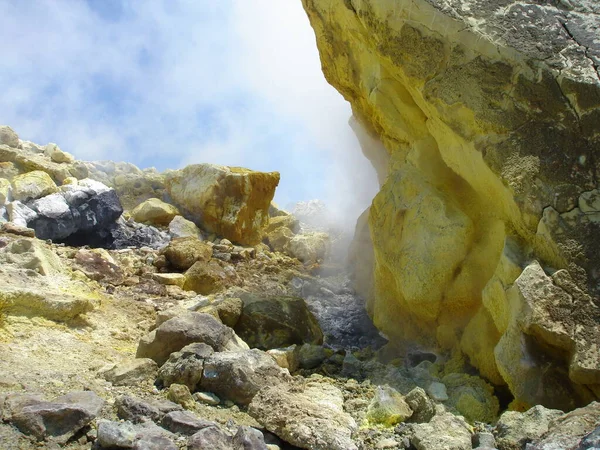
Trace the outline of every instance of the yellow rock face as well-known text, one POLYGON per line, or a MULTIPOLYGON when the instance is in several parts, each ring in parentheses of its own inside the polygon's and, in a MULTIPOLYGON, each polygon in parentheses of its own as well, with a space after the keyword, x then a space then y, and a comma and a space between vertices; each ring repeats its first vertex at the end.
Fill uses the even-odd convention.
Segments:
POLYGON ((149 223, 159 225, 168 225, 175 216, 179 215, 177 208, 156 198, 152 198, 143 202, 131 211, 131 215, 134 220, 138 222, 149 223))
MULTIPOLYGON (((572 298, 598 298, 600 294, 600 256, 597 251, 600 240, 594 228, 600 220, 600 211, 591 152, 597 147, 600 101, 585 101, 584 91, 600 99, 600 80, 587 62, 579 60, 560 74, 524 46, 508 46, 501 33, 491 41, 484 25, 495 23, 494 6, 490 1, 488 16, 475 20, 478 13, 461 11, 450 17, 428 0, 352 0, 333 2, 326 0, 302 0, 316 35, 323 71, 328 81, 353 105, 352 123, 366 156, 377 170, 381 187, 370 208, 360 219, 351 256, 358 292, 367 297, 367 308, 377 326, 397 344, 404 342, 463 352, 482 375, 495 384, 507 384, 518 399, 532 404, 529 389, 539 388, 506 369, 519 361, 519 338, 536 335, 536 325, 515 330, 514 322, 521 309, 508 293, 531 259, 538 259, 553 279, 572 298), (555 270, 566 272, 568 281, 554 279, 555 270)), ((565 359, 564 348, 551 343, 536 351, 560 362, 568 392, 577 392, 582 403, 596 382, 600 367, 592 368, 594 359, 575 351, 573 363, 565 359)), ((594 349, 595 341, 578 334, 570 335, 576 349, 594 349)), ((581 300, 581 321, 586 322, 597 316, 593 305, 581 300)), ((552 403, 550 379, 534 402, 552 403)), ((541 360, 534 360, 535 372, 543 369, 541 360)))
POLYGON ((252 171, 247 169, 206 164, 188 166, 184 169, 166 174, 166 189, 176 205, 205 229, 230 240, 245 245, 254 245, 261 242, 264 228, 269 222, 269 208, 279 181, 279 172, 266 173, 252 171))
POLYGON ((33 200, 57 192, 58 188, 50 176, 46 172, 40 171, 33 171, 15 177, 12 182, 13 188, 13 196, 15 200, 26 201, 33 200))

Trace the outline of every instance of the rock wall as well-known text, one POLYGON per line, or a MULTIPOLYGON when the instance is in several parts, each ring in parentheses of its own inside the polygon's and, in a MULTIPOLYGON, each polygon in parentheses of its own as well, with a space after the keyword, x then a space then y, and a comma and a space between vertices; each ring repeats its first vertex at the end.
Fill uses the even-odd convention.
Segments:
POLYGON ((566 408, 585 403, 600 394, 599 322, 600 262, 598 251, 600 204, 597 173, 600 168, 597 153, 600 146, 599 5, 591 0, 542 2, 431 0, 302 0, 315 32, 325 77, 351 104, 364 152, 377 168, 382 186, 356 236, 361 254, 373 254, 362 263, 354 256, 359 292, 369 294, 368 306, 377 326, 398 343, 410 342, 465 353, 473 365, 494 384, 506 384, 520 402, 566 408))

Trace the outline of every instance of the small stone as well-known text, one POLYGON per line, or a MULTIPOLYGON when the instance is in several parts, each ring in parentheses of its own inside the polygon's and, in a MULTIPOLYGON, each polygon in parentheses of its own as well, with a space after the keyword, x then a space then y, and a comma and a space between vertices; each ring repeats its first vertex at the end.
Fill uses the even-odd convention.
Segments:
POLYGON ((367 414, 367 418, 370 423, 387 426, 389 427, 405 421, 412 416, 413 412, 400 393, 388 386, 378 386, 375 395, 368 408, 367 414))
POLYGON ((161 422, 162 426, 171 432, 190 436, 203 429, 212 426, 217 426, 216 423, 200 419, 193 414, 187 411, 175 411, 165 415, 161 422))
POLYGON ((442 383, 434 381, 430 383, 426 390, 428 395, 434 400, 441 402, 448 400, 448 396, 446 386, 442 383))
POLYGON ((474 434, 472 438, 473 448, 496 448, 496 442, 495 438, 493 434, 489 432, 479 432, 474 434))
POLYGON ((405 396, 405 400, 410 407, 414 412, 410 419, 411 422, 418 423, 428 423, 435 414, 435 405, 427 395, 425 391, 420 387, 416 387, 405 396))
POLYGON ((103 420, 98 423, 97 436, 97 441, 100 446, 106 448, 118 447, 119 448, 131 448, 137 434, 137 431, 133 424, 126 422, 121 423, 103 420))
POLYGON ((168 399, 182 406, 187 409, 193 408, 194 400, 188 387, 184 385, 178 384, 171 384, 168 391, 167 396, 168 399))
POLYGON ((267 450, 263 434, 258 430, 254 428, 247 426, 240 426, 237 431, 233 438, 233 448, 241 450, 267 450))
POLYGON ((178 273, 153 273, 153 279, 158 282, 164 285, 174 285, 183 288, 185 281, 185 275, 178 273))
POLYGON ((203 241, 201 232, 194 222, 190 221, 179 215, 176 215, 169 224, 169 233, 172 238, 193 237, 203 241))
POLYGON ((207 449, 216 450, 232 450, 232 438, 226 434, 217 427, 209 427, 201 430, 191 436, 188 442, 188 450, 203 450, 207 449))
POLYGON ((127 386, 136 385, 141 382, 153 380, 155 379, 158 371, 158 365, 153 360, 146 358, 140 358, 132 361, 126 362, 118 365, 103 374, 104 378, 116 386, 127 386))
POLYGON ((213 406, 220 404, 221 400, 220 401, 219 397, 212 393, 208 392, 197 392, 193 394, 193 398, 198 402, 213 406))

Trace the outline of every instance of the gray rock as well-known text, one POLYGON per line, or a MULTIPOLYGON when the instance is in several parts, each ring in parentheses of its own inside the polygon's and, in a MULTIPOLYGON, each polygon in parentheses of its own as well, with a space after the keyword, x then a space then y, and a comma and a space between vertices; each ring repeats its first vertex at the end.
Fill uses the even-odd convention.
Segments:
POLYGON ((149 419, 155 422, 159 422, 165 414, 174 411, 181 411, 182 407, 172 402, 164 400, 159 402, 148 402, 129 396, 118 397, 115 403, 118 417, 124 420, 128 420, 134 423, 140 423, 149 419))
POLYGON ((216 423, 209 421, 200 419, 189 411, 174 411, 165 415, 160 424, 166 429, 172 432, 190 436, 203 429, 211 426, 216 427, 216 423))
POLYGON ((178 215, 173 218, 169 224, 169 233, 172 238, 193 237, 197 238, 202 241, 202 235, 200 229, 192 221, 188 220, 183 217, 178 215))
POLYGON ((514 411, 508 411, 502 414, 497 423, 496 428, 496 437, 498 447, 502 450, 519 450, 525 447, 529 443, 537 440, 547 433, 551 422, 564 415, 563 411, 548 409, 540 405, 538 405, 523 413, 514 411))
POLYGON ((97 443, 103 448, 111 448, 115 447, 122 448, 131 448, 133 444, 138 431, 132 423, 128 422, 115 422, 102 420, 98 423, 97 432, 97 443))
POLYGON ((425 423, 430 421, 435 414, 435 404, 430 399, 422 388, 416 387, 406 395, 405 400, 414 412, 410 419, 411 422, 418 423, 425 423))
POLYGON ((10 147, 17 148, 19 145, 19 138, 15 131, 10 127, 3 124, 0 128, 0 145, 7 145, 10 147))
POLYGON ((188 450, 232 450, 232 438, 216 427, 208 427, 199 431, 189 438, 188 445, 188 450))
POLYGON ((574 450, 585 450, 600 449, 600 426, 598 426, 590 433, 583 438, 579 444, 579 446, 574 450))
POLYGON ((473 435, 472 440, 473 448, 496 448, 496 442, 495 438, 493 434, 489 432, 478 432, 473 435))
POLYGON ((139 450, 178 450, 178 446, 174 444, 177 436, 152 422, 146 422, 136 426, 138 432, 136 436, 136 439, 132 448, 139 450))
POLYGON ((167 387, 175 383, 185 385, 193 392, 201 379, 204 365, 204 359, 213 354, 214 350, 208 345, 204 343, 194 343, 186 346, 179 351, 171 353, 168 360, 159 368, 157 379, 161 382, 163 386, 167 387))
POLYGON ((357 427, 353 418, 343 410, 344 399, 341 391, 330 384, 308 379, 305 383, 282 383, 265 387, 253 399, 248 410, 249 414, 253 417, 268 430, 287 442, 298 447, 316 450, 356 450, 357 448, 351 437, 357 427))
POLYGON ((428 423, 417 424, 413 425, 413 435, 411 438, 411 444, 418 450, 472 450, 471 428, 461 416, 456 416, 450 413, 444 413, 438 414, 428 423))
POLYGON ((232 444, 234 450, 268 450, 264 439, 263 433, 256 429, 248 426, 240 426, 233 438, 232 444))
POLYGON ((158 370, 158 366, 153 360, 145 358, 140 358, 120 364, 107 371, 103 374, 104 378, 116 386, 120 386, 135 385, 141 382, 152 380, 156 378, 158 370))
POLYGON ((172 353, 180 350, 186 345, 197 342, 209 344, 215 351, 223 351, 233 336, 233 330, 227 327, 211 315, 193 312, 189 312, 180 316, 168 320, 140 341, 136 355, 139 358, 147 357, 152 359, 160 365, 164 364, 172 353))
POLYGON ((300 347, 298 355, 298 359, 300 368, 305 369, 312 369, 318 367, 329 356, 325 348, 319 345, 305 344, 300 347))
POLYGON ((242 313, 234 328, 235 332, 251 347, 265 350, 309 343, 318 345, 323 343, 323 336, 318 322, 314 315, 310 312, 304 299, 298 297, 282 296, 271 296, 251 294, 245 294, 241 296, 243 304, 242 313))
POLYGON ((290 373, 279 367, 271 356, 257 349, 238 352, 232 352, 216 353, 205 360, 203 376, 200 384, 203 389, 213 392, 222 398, 228 399, 242 405, 247 405, 261 388, 291 380, 290 373))
POLYGON ((43 397, 39 394, 23 393, 8 393, 4 398, 2 402, 2 414, 0 418, 5 421, 10 422, 14 413, 19 411, 24 407, 41 403, 45 401, 43 397))
POLYGON ((17 411, 13 412, 11 419, 13 424, 25 434, 34 436, 39 440, 50 438, 58 442, 64 443, 78 431, 92 421, 101 411, 104 401, 94 393, 90 391, 83 391, 79 392, 73 392, 58 398, 53 402, 41 402, 22 407, 17 411))
POLYGON ((164 436, 158 435, 151 435, 149 436, 143 436, 138 440, 136 440, 131 450, 179 450, 179 447, 169 438, 164 436))
MULTIPOLYGON (((559 450, 576 448, 586 436, 595 430, 600 424, 600 403, 593 402, 586 406, 572 411, 556 418, 549 423, 548 432, 539 440, 531 444, 526 445, 528 450, 559 450)), ((593 435, 590 440, 594 439, 593 435)), ((499 447, 503 450, 500 444, 499 447)))

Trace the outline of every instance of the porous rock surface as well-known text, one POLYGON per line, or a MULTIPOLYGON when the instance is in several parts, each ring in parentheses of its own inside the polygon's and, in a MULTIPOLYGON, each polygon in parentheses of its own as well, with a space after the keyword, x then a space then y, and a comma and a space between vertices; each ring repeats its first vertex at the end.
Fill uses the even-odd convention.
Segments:
POLYGON ((323 70, 328 81, 353 105, 353 124, 365 153, 377 170, 382 188, 358 223, 354 251, 357 290, 369 298, 367 305, 376 325, 394 340, 460 351, 493 383, 506 384, 519 400, 569 409, 595 398, 594 387, 600 374, 597 343, 599 282, 598 225, 599 221, 597 148, 600 144, 600 46, 597 36, 600 6, 591 0, 550 2, 428 0, 353 1, 302 0, 316 34, 323 70), (519 325, 522 304, 509 291, 517 279, 528 282, 522 273, 532 259, 539 261, 546 288, 536 292, 543 304, 526 325, 519 325), (517 341, 542 341, 536 350, 539 358, 528 362, 538 371, 549 360, 556 369, 533 388, 510 367, 518 352, 517 341), (565 306, 553 306, 556 299, 578 313, 570 320, 558 311, 565 306), (585 332, 575 331, 570 321, 582 324, 585 332), (552 391, 559 384, 565 393, 556 396, 552 391))
POLYGON ((279 181, 279 172, 268 173, 256 172, 248 169, 207 164, 189 165, 182 170, 166 173, 166 189, 176 205, 203 226, 206 230, 217 234, 237 243, 255 245, 262 240, 263 229, 268 224, 269 208, 279 181))

